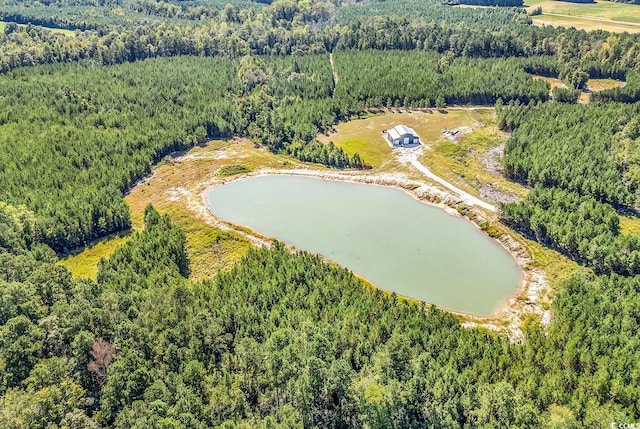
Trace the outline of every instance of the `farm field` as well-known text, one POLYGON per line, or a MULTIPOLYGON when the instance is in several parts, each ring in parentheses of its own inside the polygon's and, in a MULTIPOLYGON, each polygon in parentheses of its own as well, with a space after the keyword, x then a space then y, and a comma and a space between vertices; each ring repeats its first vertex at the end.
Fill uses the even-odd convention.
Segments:
POLYGON ((640 32, 640 6, 636 5, 602 1, 591 4, 585 4, 557 1, 541 0, 528 0, 524 3, 530 9, 541 6, 543 14, 532 17, 533 22, 538 25, 546 25, 572 27, 584 30, 603 30, 613 32, 624 32, 635 33, 640 32))

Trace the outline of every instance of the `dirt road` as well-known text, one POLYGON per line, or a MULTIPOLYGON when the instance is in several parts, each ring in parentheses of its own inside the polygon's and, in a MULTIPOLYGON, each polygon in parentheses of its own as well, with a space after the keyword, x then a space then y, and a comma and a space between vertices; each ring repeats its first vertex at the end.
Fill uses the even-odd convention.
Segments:
POLYGON ((432 172, 418 160, 419 156, 423 153, 424 146, 413 148, 404 148, 396 149, 398 152, 398 159, 402 162, 411 164, 426 177, 440 184, 456 195, 466 204, 480 207, 493 212, 497 211, 496 207, 464 191, 432 172))

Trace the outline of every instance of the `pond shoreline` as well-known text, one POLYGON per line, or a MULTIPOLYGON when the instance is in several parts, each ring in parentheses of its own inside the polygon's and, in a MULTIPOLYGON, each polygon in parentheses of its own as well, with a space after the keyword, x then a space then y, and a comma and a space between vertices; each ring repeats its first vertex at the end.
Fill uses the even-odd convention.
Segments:
MULTIPOLYGON (((447 214, 468 220, 488 238, 500 244, 511 256, 520 272, 520 281, 514 293, 506 297, 503 304, 492 315, 482 315, 466 312, 457 311, 438 306, 439 309, 461 316, 465 319, 463 326, 484 326, 492 330, 500 330, 499 326, 487 322, 507 320, 509 335, 513 341, 519 341, 522 336, 520 316, 524 314, 538 314, 544 323, 549 323, 551 316, 550 311, 542 309, 543 296, 548 288, 548 284, 542 272, 527 266, 533 259, 528 250, 508 233, 503 231, 499 237, 490 237, 480 226, 489 220, 485 213, 477 208, 468 206, 468 214, 464 216, 455 208, 461 203, 458 198, 439 188, 420 181, 409 179, 400 174, 375 174, 353 171, 348 172, 326 171, 307 169, 263 169, 230 178, 217 178, 201 184, 200 197, 200 214, 205 209, 207 217, 219 227, 237 232, 255 245, 269 246, 272 240, 254 231, 217 218, 206 202, 205 195, 207 190, 222 185, 255 177, 281 175, 304 177, 312 177, 326 180, 382 186, 401 190, 419 202, 444 210, 447 214)), ((389 293, 391 292, 376 285, 365 277, 350 270, 367 284, 389 293)), ((403 299, 416 302, 424 302, 417 299, 402 296, 403 299)), ((321 255, 319 255, 329 262, 336 263, 321 255)))

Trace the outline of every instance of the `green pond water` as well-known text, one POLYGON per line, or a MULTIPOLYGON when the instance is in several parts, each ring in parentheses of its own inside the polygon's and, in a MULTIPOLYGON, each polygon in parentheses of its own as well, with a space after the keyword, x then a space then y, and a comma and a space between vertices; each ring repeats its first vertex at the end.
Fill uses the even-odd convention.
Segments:
POLYGON ((366 278, 380 288, 456 311, 488 315, 500 308, 517 289, 521 274, 514 259, 497 243, 465 219, 453 216, 438 208, 421 203, 400 190, 387 187, 331 181, 314 178, 279 175, 254 177, 232 182, 207 190, 205 196, 208 205, 217 217, 311 252, 320 254, 366 278))

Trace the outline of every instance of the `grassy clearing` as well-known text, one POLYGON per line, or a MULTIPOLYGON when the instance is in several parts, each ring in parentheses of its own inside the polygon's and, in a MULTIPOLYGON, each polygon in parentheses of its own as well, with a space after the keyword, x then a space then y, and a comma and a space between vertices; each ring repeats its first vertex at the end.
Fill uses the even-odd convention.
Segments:
MULTIPOLYGON (((582 91, 578 101, 584 104, 589 102, 589 96, 590 92, 596 92, 617 87, 625 86, 625 82, 613 79, 588 79, 586 86, 586 90, 582 91)), ((566 88, 566 86, 560 79, 536 75, 532 75, 533 78, 537 80, 542 80, 546 82, 550 85, 550 95, 552 92, 555 87, 566 88)))
MULTIPOLYGON (((332 141, 351 155, 358 152, 366 163, 375 167, 386 166, 394 158, 392 149, 384 139, 382 132, 398 124, 404 124, 414 128, 424 142, 428 144, 433 141, 439 139, 443 128, 451 129, 467 125, 473 125, 476 114, 471 109, 456 109, 443 113, 433 110, 429 112, 423 111, 397 111, 393 110, 340 124, 335 127, 335 132, 328 135, 322 135, 317 138, 324 143, 332 141)), ((484 110, 479 108, 478 112, 484 110)))
POLYGON ((554 250, 545 247, 539 243, 525 238, 514 232, 512 236, 517 236, 519 241, 525 246, 533 257, 532 267, 539 268, 545 272, 552 291, 556 292, 562 282, 566 280, 576 273, 581 272, 589 272, 587 268, 583 267, 554 250))
POLYGON ((319 140, 325 142, 332 141, 351 155, 357 151, 362 155, 365 162, 373 166, 376 171, 388 173, 403 173, 412 178, 425 181, 425 177, 414 169, 398 162, 393 150, 383 138, 382 131, 398 124, 404 124, 414 128, 428 148, 420 161, 435 173, 464 190, 476 196, 481 196, 479 190, 482 185, 490 184, 497 188, 519 196, 525 195, 527 191, 521 186, 508 181, 497 171, 489 172, 486 168, 487 157, 491 157, 490 149, 504 142, 507 135, 497 129, 494 108, 451 108, 443 112, 434 110, 430 112, 418 111, 390 111, 341 124, 336 127, 335 132, 327 136, 320 136, 319 140), (466 136, 459 142, 455 143, 443 136, 442 129, 454 129, 461 127, 472 127, 474 132, 466 136))
POLYGON ((534 24, 571 27, 586 30, 604 30, 612 32, 625 32, 635 33, 640 32, 640 6, 636 5, 604 1, 600 1, 592 4, 584 4, 550 0, 526 0, 525 5, 532 7, 541 7, 544 14, 532 17, 534 24))
POLYGON ((613 2, 605 1, 598 1, 594 3, 575 3, 566 1, 548 0, 525 0, 525 6, 542 7, 544 12, 581 17, 587 17, 603 19, 605 18, 616 21, 623 17, 627 17, 626 22, 633 22, 640 23, 640 11, 637 5, 613 2))
POLYGON ((623 86, 626 84, 621 81, 613 79, 589 79, 587 82, 587 86, 590 91, 595 92, 623 86))
POLYGON ((247 170, 266 168, 280 168, 298 166, 296 162, 285 156, 274 155, 267 150, 254 148, 248 141, 212 141, 207 146, 193 149, 186 155, 176 160, 166 161, 159 165, 150 179, 134 188, 126 198, 132 212, 134 223, 140 224, 146 206, 151 203, 162 213, 169 213, 176 224, 186 232, 192 274, 193 279, 202 279, 210 276, 219 270, 229 268, 244 255, 250 247, 250 243, 237 234, 220 230, 208 224, 206 219, 199 211, 200 194, 206 187, 207 182, 219 179, 220 171, 235 170, 239 164, 247 170))
POLYGON ((84 248, 81 252, 70 255, 60 261, 59 264, 65 267, 76 277, 81 277, 95 279, 97 274, 97 270, 100 259, 109 257, 118 246, 125 243, 131 235, 131 231, 112 235, 95 242, 84 248))
POLYGON ((640 217, 628 216, 620 216, 620 229, 621 233, 634 235, 640 237, 640 217))
POLYGON ((533 24, 540 26, 573 27, 579 30, 591 31, 602 30, 614 33, 621 33, 625 32, 632 33, 640 33, 640 25, 630 24, 612 21, 568 16, 562 16, 542 13, 544 14, 532 17, 533 24))
POLYGON ((392 150, 390 146, 384 142, 382 135, 382 131, 395 125, 396 117, 387 117, 395 114, 388 115, 376 115, 354 120, 340 124, 335 127, 335 131, 327 135, 322 135, 318 136, 318 140, 324 143, 334 142, 337 146, 343 148, 350 156, 355 153, 359 153, 364 162, 374 167, 379 167, 385 161, 392 156, 392 150))
POLYGON ((428 151, 419 160, 435 173, 475 196, 482 197, 480 189, 485 186, 489 185, 499 190, 522 197, 528 192, 525 188, 504 178, 499 169, 502 150, 499 147, 506 141, 507 135, 497 128, 493 114, 483 115, 482 126, 463 138, 458 142, 454 142, 446 138, 442 137, 432 142, 428 151), (491 165, 498 168, 486 168, 491 165))
POLYGON ((532 75, 533 79, 540 80, 542 80, 546 82, 550 85, 550 89, 552 90, 557 87, 563 88, 567 86, 560 80, 561 79, 555 78, 536 75, 532 75))
MULTIPOLYGON (((64 34, 65 35, 69 37, 75 37, 75 31, 70 30, 66 29, 50 28, 51 27, 36 26, 33 27, 37 27, 46 29, 54 33, 64 34)), ((4 32, 7 22, 1 21, 0 22, 0 32, 4 32)), ((16 24, 20 27, 26 27, 26 25, 22 24, 16 24)))
POLYGON ((185 232, 187 239, 187 247, 191 269, 190 278, 196 280, 202 280, 210 277, 220 270, 228 269, 244 256, 250 247, 250 243, 243 239, 239 235, 218 229, 207 224, 204 220, 194 217, 192 212, 188 208, 178 205, 173 205, 166 208, 166 212, 170 215, 173 221, 185 232))

